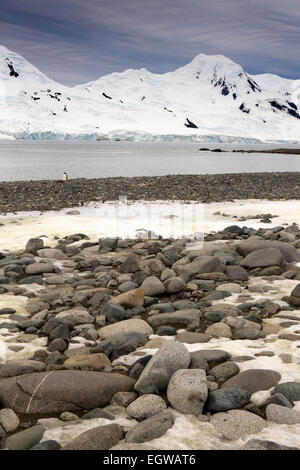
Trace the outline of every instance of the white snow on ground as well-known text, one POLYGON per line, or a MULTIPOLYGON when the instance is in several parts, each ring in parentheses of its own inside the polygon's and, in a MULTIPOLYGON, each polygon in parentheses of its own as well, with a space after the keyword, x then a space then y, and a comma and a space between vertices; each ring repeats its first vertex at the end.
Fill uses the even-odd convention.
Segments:
MULTIPOLYGON (((27 359, 31 357, 36 350, 40 349, 44 349, 47 343, 47 338, 38 338, 29 343, 19 343, 17 340, 21 333, 13 333, 8 329, 0 328, 0 364, 4 363, 8 360, 17 359, 15 360, 27 359), (9 349, 9 346, 22 346, 21 350, 17 352, 9 349)), ((0 309, 5 308, 11 308, 15 309, 17 315, 30 316, 24 307, 28 301, 28 297, 19 295, 17 296, 10 294, 0 294, 0 309)), ((9 320, 9 315, 1 315, 0 319, 0 323, 16 323, 12 320, 9 320)))
POLYGON ((187 204, 183 201, 160 201, 146 202, 138 201, 127 203, 118 202, 90 203, 86 207, 82 207, 42 213, 36 212, 21 212, 0 217, 0 223, 4 223, 4 226, 0 226, 0 251, 19 249, 24 249, 29 238, 45 235, 49 238, 44 238, 45 244, 52 246, 57 244, 56 236, 61 237, 76 233, 83 232, 95 241, 100 237, 114 236, 135 238, 138 233, 143 233, 140 229, 153 230, 157 235, 179 237, 183 235, 198 234, 222 230, 231 224, 256 228, 267 228, 276 225, 300 223, 300 200, 283 200, 279 201, 257 200, 237 200, 232 202, 200 204, 194 202, 187 204), (272 224, 262 223, 257 219, 251 219, 241 222, 232 216, 254 216, 268 213, 279 216, 274 218, 272 224), (70 215, 66 213, 72 210, 78 210, 80 215, 70 215), (214 215, 216 211, 226 215, 214 215))
POLYGON ((294 141, 299 142, 300 128, 299 103, 300 80, 290 80, 268 74, 252 77, 246 73, 240 65, 221 55, 209 56, 200 54, 189 63, 175 71, 163 74, 154 74, 145 69, 136 70, 128 69, 121 73, 113 73, 86 84, 70 87, 64 86, 50 79, 17 53, 11 51, 0 45, 0 101, 1 105, 0 130, 4 135, 20 138, 45 139, 107 139, 146 140, 171 138, 216 139, 223 141, 238 141, 248 139, 294 141), (186 127, 189 121, 194 127, 186 127))

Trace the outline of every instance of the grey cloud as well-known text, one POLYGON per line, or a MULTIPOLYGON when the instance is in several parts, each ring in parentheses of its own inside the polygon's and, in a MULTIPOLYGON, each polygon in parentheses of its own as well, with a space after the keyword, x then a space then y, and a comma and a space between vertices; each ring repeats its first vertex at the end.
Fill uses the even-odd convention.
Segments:
POLYGON ((157 74, 182 66, 199 53, 226 55, 240 64, 250 73, 276 73, 282 76, 300 78, 299 65, 295 59, 300 43, 300 12, 298 0, 226 0, 96 0, 46 0, 10 0, 9 4, 4 7, 0 27, 1 43, 23 55, 46 74, 59 81, 72 85, 92 80, 109 73, 130 68, 146 67, 157 74))

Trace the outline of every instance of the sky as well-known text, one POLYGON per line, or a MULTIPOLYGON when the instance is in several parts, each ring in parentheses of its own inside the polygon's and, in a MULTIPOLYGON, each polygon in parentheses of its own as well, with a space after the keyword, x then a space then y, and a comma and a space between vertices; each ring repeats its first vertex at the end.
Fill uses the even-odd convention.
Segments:
POLYGON ((243 66, 249 74, 272 73, 288 78, 300 78, 299 50, 300 46, 300 0, 8 0, 0 0, 1 11, 0 24, 0 44, 21 55, 47 75, 58 82, 71 86, 95 80, 101 76, 131 68, 146 68, 154 73, 163 73, 183 66, 200 53, 224 55, 243 66))

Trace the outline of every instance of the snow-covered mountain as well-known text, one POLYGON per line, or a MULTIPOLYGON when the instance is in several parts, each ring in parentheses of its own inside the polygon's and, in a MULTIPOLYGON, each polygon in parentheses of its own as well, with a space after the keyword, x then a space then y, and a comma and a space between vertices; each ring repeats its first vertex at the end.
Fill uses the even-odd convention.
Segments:
POLYGON ((0 138, 7 136, 18 138, 71 138, 94 139, 98 137, 114 139, 153 139, 192 138, 230 141, 246 139, 300 141, 300 80, 292 80, 269 74, 251 76, 239 65, 224 56, 199 55, 186 65, 174 71, 163 74, 154 74, 145 69, 136 70, 128 69, 121 73, 114 73, 88 83, 74 87, 67 87, 50 79, 22 57, 0 45, 0 138))

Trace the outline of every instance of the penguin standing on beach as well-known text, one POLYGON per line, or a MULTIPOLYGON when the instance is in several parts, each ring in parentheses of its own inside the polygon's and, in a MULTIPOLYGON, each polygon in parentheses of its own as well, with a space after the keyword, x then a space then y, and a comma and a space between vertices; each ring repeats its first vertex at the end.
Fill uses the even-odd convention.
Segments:
POLYGON ((63 175, 63 180, 64 182, 68 181, 68 176, 66 172, 64 172, 63 175))

